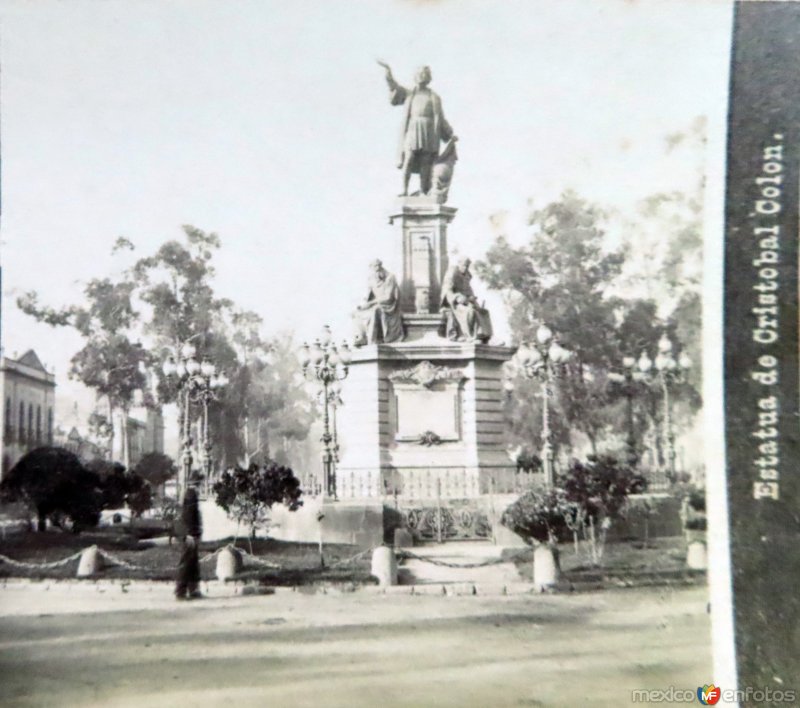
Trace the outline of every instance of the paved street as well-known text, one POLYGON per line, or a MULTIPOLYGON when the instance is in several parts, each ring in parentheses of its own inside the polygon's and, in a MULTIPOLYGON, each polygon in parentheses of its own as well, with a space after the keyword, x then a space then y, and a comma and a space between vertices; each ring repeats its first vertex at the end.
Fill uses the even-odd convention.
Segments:
POLYGON ((307 594, 288 591, 269 596, 218 596, 190 603, 175 603, 166 584, 138 584, 123 590, 118 586, 66 583, 10 584, 0 591, 0 704, 4 706, 390 706, 619 706, 629 704, 632 688, 694 688, 711 680, 706 587, 675 590, 654 588, 556 596, 417 596, 360 592, 338 595, 307 594))

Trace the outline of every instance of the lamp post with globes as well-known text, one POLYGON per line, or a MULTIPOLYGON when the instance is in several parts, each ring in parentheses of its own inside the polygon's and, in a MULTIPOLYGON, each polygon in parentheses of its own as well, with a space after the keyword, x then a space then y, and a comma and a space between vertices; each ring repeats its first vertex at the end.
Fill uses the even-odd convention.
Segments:
POLYGON ((322 456, 323 476, 322 495, 337 500, 336 473, 336 464, 338 440, 335 444, 330 428, 331 417, 330 412, 331 405, 338 405, 341 386, 340 382, 347 377, 349 364, 351 360, 351 351, 349 345, 345 342, 338 348, 332 341, 331 329, 326 324, 321 335, 312 346, 304 343, 301 354, 301 362, 304 376, 310 380, 315 380, 322 386, 321 395, 323 406, 323 434, 321 440, 323 444, 323 452, 322 456), (331 394, 335 395, 336 401, 334 404, 331 394))
POLYGON ((670 477, 674 481, 676 477, 676 461, 675 438, 672 417, 670 391, 670 386, 675 383, 679 383, 685 380, 685 375, 691 367, 691 361, 686 353, 682 352, 677 360, 673 357, 673 343, 664 333, 658 343, 658 353, 654 360, 650 359, 646 352, 642 353, 638 362, 639 371, 645 376, 653 376, 661 387, 663 398, 664 424, 664 433, 666 449, 667 465, 670 477))
POLYGON ((337 423, 337 415, 338 409, 343 403, 341 396, 342 388, 342 384, 339 379, 332 384, 328 393, 329 401, 331 409, 332 443, 333 458, 335 464, 339 464, 339 449, 337 423))
POLYGON ((209 485, 212 468, 211 446, 208 421, 208 411, 210 402, 216 399, 216 392, 229 383, 224 373, 217 371, 215 365, 208 359, 198 360, 196 347, 188 341, 180 349, 177 356, 169 356, 161 369, 168 379, 177 378, 182 414, 180 425, 181 429, 182 461, 178 492, 179 499, 186 490, 190 477, 193 463, 190 408, 192 401, 201 403, 203 407, 202 430, 204 458, 203 462, 205 473, 206 485, 209 485))
POLYGON ((516 361, 526 378, 539 380, 542 384, 543 414, 542 437, 542 455, 544 480, 546 487, 553 487, 554 479, 550 422, 550 403, 552 396, 552 379, 562 374, 564 365, 573 354, 559 345, 551 329, 541 324, 536 331, 535 340, 532 344, 522 343, 515 356, 516 361))
POLYGON ((623 359, 623 373, 612 372, 608 375, 610 380, 621 385, 623 394, 626 399, 626 421, 627 427, 626 444, 627 462, 630 467, 635 467, 639 460, 639 456, 636 447, 636 441, 634 425, 634 415, 633 400, 636 393, 637 382, 641 382, 644 378, 644 373, 636 370, 637 363, 635 358, 626 355, 623 359))

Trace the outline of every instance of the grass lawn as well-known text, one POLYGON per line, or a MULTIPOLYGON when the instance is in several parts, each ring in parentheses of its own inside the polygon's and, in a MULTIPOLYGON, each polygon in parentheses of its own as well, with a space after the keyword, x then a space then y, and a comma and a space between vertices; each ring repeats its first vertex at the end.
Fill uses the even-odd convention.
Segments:
MULTIPOLYGON (((688 570, 686 564, 687 544, 683 537, 651 538, 646 546, 641 542, 621 541, 607 542, 600 567, 591 565, 588 543, 581 540, 577 554, 573 543, 563 543, 559 545, 559 561, 566 584, 581 585, 601 584, 636 585, 661 584, 667 581, 692 582, 704 579, 704 573, 688 570)), ((532 580, 532 562, 525 560, 515 562, 523 579, 532 580)))
MULTIPOLYGON (((78 535, 57 530, 16 534, 0 541, 0 553, 14 560, 31 563, 45 563, 61 560, 94 544, 137 568, 136 570, 108 564, 98 577, 111 578, 169 580, 174 578, 180 553, 180 544, 176 540, 170 545, 140 539, 117 526, 84 532, 78 535)), ((277 586, 292 586, 324 581, 367 583, 374 582, 369 573, 371 560, 369 554, 352 562, 335 564, 353 557, 362 550, 355 546, 340 544, 326 544, 323 551, 327 568, 320 568, 318 544, 293 543, 269 539, 254 539, 252 552, 262 560, 280 566, 276 568, 267 568, 250 560, 245 556, 242 577, 277 586)), ((77 558, 65 566, 49 569, 22 569, 0 561, 0 577, 57 578, 75 578, 78 562, 77 558)), ((232 539, 200 544, 200 558, 228 544, 232 539)), ((215 579, 215 561, 201 562, 202 579, 215 579)), ((237 546, 249 554, 250 547, 247 540, 239 539, 237 546)))

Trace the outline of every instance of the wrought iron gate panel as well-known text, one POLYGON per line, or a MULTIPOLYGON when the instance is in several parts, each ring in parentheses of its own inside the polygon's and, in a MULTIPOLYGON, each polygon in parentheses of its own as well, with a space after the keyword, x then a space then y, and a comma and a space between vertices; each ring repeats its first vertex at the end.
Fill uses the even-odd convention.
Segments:
POLYGON ((434 501, 408 503, 398 508, 403 520, 404 526, 420 541, 478 540, 491 538, 491 524, 486 513, 475 500, 448 500, 438 504, 434 501))

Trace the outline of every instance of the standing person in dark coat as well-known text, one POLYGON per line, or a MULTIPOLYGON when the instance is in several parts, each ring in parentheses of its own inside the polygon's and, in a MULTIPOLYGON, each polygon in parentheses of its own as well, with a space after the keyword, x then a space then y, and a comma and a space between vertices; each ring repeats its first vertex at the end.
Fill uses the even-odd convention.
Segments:
POLYGON ((178 568, 175 591, 176 599, 180 600, 198 598, 202 596, 199 590, 200 573, 198 553, 198 548, 202 533, 202 521, 199 508, 197 492, 194 487, 189 486, 184 496, 179 524, 179 535, 182 539, 181 555, 178 568))

